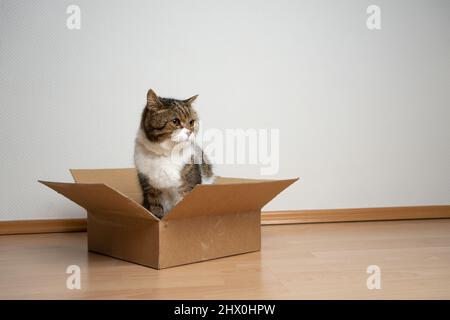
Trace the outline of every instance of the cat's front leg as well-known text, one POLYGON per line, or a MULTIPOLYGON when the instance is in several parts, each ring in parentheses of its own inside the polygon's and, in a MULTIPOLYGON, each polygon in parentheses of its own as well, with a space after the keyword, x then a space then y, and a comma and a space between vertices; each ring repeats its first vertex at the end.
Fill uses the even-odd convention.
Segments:
POLYGON ((164 210, 161 204, 155 203, 151 204, 150 203, 148 210, 156 216, 161 219, 164 215, 164 210))
POLYGON ((139 172, 138 176, 143 195, 143 201, 142 205, 153 214, 159 218, 162 218, 164 215, 164 210, 160 200, 162 193, 159 189, 154 188, 150 183, 148 177, 143 174, 139 172))
POLYGON ((164 210, 159 198, 159 194, 154 192, 143 193, 143 206, 153 214, 159 218, 162 218, 164 215, 164 210))
POLYGON ((164 209, 161 203, 160 199, 161 195, 161 191, 157 189, 153 188, 151 188, 148 192, 144 194, 144 204, 143 202, 144 207, 152 213, 159 218, 162 218, 164 215, 164 209))

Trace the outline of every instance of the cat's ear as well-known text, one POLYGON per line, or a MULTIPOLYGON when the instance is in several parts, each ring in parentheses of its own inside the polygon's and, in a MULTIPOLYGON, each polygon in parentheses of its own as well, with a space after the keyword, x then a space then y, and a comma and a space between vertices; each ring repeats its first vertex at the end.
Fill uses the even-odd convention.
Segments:
POLYGON ((159 98, 155 92, 151 89, 149 89, 147 93, 147 104, 149 107, 153 107, 158 106, 161 104, 159 98))
POLYGON ((199 94, 195 95, 189 98, 184 100, 185 103, 190 104, 192 103, 197 99, 198 95, 199 94))

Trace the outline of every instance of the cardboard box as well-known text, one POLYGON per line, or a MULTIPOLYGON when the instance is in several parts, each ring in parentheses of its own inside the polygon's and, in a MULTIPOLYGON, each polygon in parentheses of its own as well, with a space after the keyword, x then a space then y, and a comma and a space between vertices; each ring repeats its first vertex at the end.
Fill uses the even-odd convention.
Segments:
POLYGON ((44 181, 39 181, 83 207, 87 210, 88 250, 139 264, 159 269, 243 253, 261 250, 260 218, 261 208, 283 190, 298 179, 280 180, 256 180, 219 177, 214 185, 198 185, 175 207, 160 220, 141 205, 142 197, 135 168, 129 169, 96 169, 70 170, 76 183, 67 183, 44 181))

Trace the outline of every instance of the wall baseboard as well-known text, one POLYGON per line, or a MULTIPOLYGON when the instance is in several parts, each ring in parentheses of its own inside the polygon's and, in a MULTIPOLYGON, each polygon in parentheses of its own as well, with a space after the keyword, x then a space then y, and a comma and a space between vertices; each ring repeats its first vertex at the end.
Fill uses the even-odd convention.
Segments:
POLYGON ((82 232, 86 231, 87 227, 87 219, 57 219, 53 220, 27 220, 5 221, 0 221, 0 235, 22 234, 45 233, 68 232, 82 232))
MULTIPOLYGON (((275 211, 267 211, 262 213, 261 220, 262 225, 296 224, 315 223, 351 222, 364 221, 398 220, 450 218, 450 205, 440 205, 436 206, 419 206, 397 207, 361 208, 337 209, 313 210, 275 211)), ((87 219, 57 219, 55 220, 28 220, 6 221, 0 221, 0 235, 24 234, 43 233, 74 232, 85 232, 87 228, 87 219)))
POLYGON ((357 208, 341 209, 308 210, 288 211, 263 212, 261 221, 263 225, 285 224, 306 223, 352 222, 365 221, 399 220, 422 219, 450 218, 450 205, 438 205, 434 206, 416 206, 394 207, 357 208))

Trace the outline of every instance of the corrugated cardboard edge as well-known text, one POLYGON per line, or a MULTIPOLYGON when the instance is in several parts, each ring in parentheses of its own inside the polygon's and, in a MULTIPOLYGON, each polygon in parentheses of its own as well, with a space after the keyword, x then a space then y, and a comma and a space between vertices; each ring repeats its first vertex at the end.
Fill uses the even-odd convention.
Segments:
POLYGON ((295 182, 300 178, 294 178, 292 179, 248 182, 244 183, 235 183, 206 185, 201 184, 196 186, 191 192, 184 197, 182 201, 163 217, 160 221, 167 221, 175 219, 182 219, 193 216, 202 216, 232 214, 232 213, 254 211, 261 211, 262 207, 272 200, 284 190, 295 182))
MULTIPOLYGON (((75 201, 69 196, 63 193, 61 188, 83 188, 83 186, 90 187, 97 186, 106 188, 119 200, 126 203, 135 210, 138 210, 140 213, 140 218, 145 218, 153 220, 157 222, 161 221, 149 211, 140 204, 131 199, 119 191, 103 183, 78 183, 56 182, 50 181, 38 180, 38 182, 45 185, 51 189, 62 195, 66 198, 76 203, 82 207, 89 211, 89 208, 75 201)), ((110 212, 114 214, 114 209, 110 212)))
MULTIPOLYGON (((101 186, 108 189, 112 194, 113 197, 118 197, 116 201, 126 202, 135 211, 139 211, 142 218, 148 217, 156 221, 166 221, 174 218, 186 218, 193 214, 198 215, 223 214, 235 212, 242 210, 259 210, 284 190, 292 184, 296 182, 300 178, 292 178, 294 179, 256 181, 241 183, 235 183, 204 185, 198 185, 168 213, 161 219, 157 217, 141 205, 120 191, 104 183, 82 183, 78 182, 72 183, 38 180, 38 182, 43 184, 59 193, 65 197, 73 201, 69 193, 77 193, 69 190, 68 194, 61 191, 63 188, 72 187, 72 189, 93 186, 101 186), (215 196, 216 208, 211 207, 201 208, 206 205, 202 203, 204 196, 209 193, 215 196), (240 204, 239 201, 244 202, 248 200, 243 194, 249 186, 257 186, 259 189, 259 194, 256 193, 255 188, 250 188, 248 192, 253 195, 253 203, 242 204, 243 208, 239 208, 240 204), (228 203, 222 204, 219 202, 227 200, 220 197, 229 197, 228 203), (235 207, 227 209, 232 201, 235 207), (216 209, 218 205, 223 206, 220 211, 216 209), (233 199, 237 197, 242 197, 239 199, 233 199), (237 188, 242 190, 235 190, 237 188)), ((75 201, 78 204, 88 210, 86 206, 75 201)), ((115 211, 111 209, 113 214, 115 211)))

